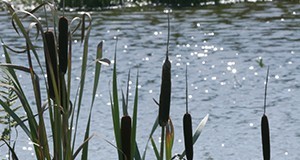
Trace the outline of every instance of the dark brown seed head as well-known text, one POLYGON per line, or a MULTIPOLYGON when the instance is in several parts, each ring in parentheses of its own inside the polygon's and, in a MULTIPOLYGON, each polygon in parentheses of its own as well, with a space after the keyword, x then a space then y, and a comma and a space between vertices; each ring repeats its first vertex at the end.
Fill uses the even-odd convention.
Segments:
POLYGON ((187 160, 192 160, 193 158, 193 143, 192 126, 192 122, 191 115, 188 113, 186 113, 183 118, 184 137, 185 148, 187 160))
POLYGON ((60 72, 64 74, 65 74, 67 69, 68 63, 68 21, 65 17, 61 17, 59 20, 59 34, 58 38, 59 42, 59 60, 60 72))
POLYGON ((270 142, 269 129, 269 125, 267 116, 264 114, 262 117, 261 122, 261 126, 262 142, 263 154, 264 160, 270 160, 270 142))
POLYGON ((122 152, 124 153, 123 158, 125 160, 129 160, 131 155, 131 117, 127 115, 121 118, 121 136, 122 152))
POLYGON ((159 104, 159 125, 162 126, 166 126, 166 125, 168 121, 170 110, 171 91, 171 64, 168 58, 167 57, 163 65, 162 72, 162 78, 160 95, 159 104))
POLYGON ((58 83, 57 65, 57 59, 56 48, 55 43, 54 34, 52 31, 49 31, 45 32, 45 38, 46 42, 45 51, 46 67, 48 84, 49 90, 49 94, 50 98, 54 99, 55 96, 54 91, 54 84, 51 77, 50 67, 50 65, 53 70, 54 75, 56 82, 57 85, 58 83))

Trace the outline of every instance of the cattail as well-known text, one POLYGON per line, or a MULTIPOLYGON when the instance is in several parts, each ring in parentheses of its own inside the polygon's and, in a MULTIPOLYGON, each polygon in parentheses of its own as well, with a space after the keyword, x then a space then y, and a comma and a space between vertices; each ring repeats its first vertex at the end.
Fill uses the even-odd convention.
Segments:
POLYGON ((131 117, 127 115, 126 115, 121 118, 121 142, 122 146, 123 158, 125 160, 129 160, 131 155, 131 117))
POLYGON ((193 158, 193 142, 192 125, 192 118, 190 114, 188 112, 188 80, 187 76, 188 72, 187 69, 187 65, 186 67, 186 100, 186 112, 183 118, 183 122, 184 136, 185 149, 187 160, 192 160, 193 158))
POLYGON ((270 144, 269 129, 269 125, 267 116, 264 114, 262 117, 261 122, 261 126, 262 142, 263 154, 264 160, 270 160, 270 144))
POLYGON ((192 122, 191 115, 188 113, 186 113, 183 118, 183 122, 184 136, 185 149, 187 160, 192 160, 193 158, 193 143, 192 126, 192 122))
POLYGON ((171 64, 167 56, 165 61, 163 65, 162 72, 162 79, 160 95, 159 106, 159 125, 162 126, 166 126, 166 125, 168 121, 170 109, 171 90, 171 64))
POLYGON ((49 90, 49 94, 50 98, 54 99, 55 98, 54 89, 54 82, 52 81, 50 69, 50 64, 53 71, 57 86, 58 84, 57 67, 57 59, 56 48, 55 44, 54 33, 51 31, 47 31, 46 33, 45 31, 46 47, 45 51, 46 65, 47 77, 49 90), (50 63, 49 61, 50 59, 50 63))
POLYGON ((65 17, 61 17, 59 20, 59 34, 58 38, 59 44, 59 61, 60 73, 65 74, 67 69, 68 63, 68 21, 65 17))
POLYGON ((270 141, 269 126, 268 119, 265 113, 266 113, 266 104, 267 90, 268 80, 269 72, 269 68, 268 66, 267 73, 265 86, 265 90, 264 105, 264 113, 261 120, 261 128, 262 140, 263 156, 264 160, 270 160, 270 141))

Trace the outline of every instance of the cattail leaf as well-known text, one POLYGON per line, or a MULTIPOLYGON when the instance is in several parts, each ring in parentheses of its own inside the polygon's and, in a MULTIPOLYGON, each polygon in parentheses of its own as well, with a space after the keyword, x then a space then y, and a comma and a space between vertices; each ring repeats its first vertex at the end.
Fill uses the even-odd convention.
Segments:
POLYGON ((146 152, 148 147, 148 144, 151 139, 159 124, 158 123, 158 117, 157 117, 152 127, 148 140, 146 144, 146 146, 144 150, 142 160, 145 160, 146 156, 146 152))
POLYGON ((91 140, 90 139, 94 136, 93 135, 88 138, 84 140, 84 141, 78 148, 74 153, 72 157, 72 159, 76 159, 77 156, 84 147, 86 144, 87 146, 87 142, 91 140))
MULTIPOLYGON (((83 41, 83 51, 81 69, 81 73, 80 80, 79 89, 77 93, 79 95, 75 96, 78 98, 77 108, 77 111, 75 123, 75 128, 73 137, 73 141, 72 150, 73 150, 75 145, 77 132, 79 117, 81 109, 82 103, 83 93, 85 86, 85 82, 87 66, 88 53, 90 30, 91 32, 91 19, 92 21, 90 14, 86 13, 83 13, 82 18, 83 19, 83 23, 85 23, 85 17, 88 17, 88 20, 90 25, 88 26, 87 27, 87 31, 85 35, 83 36, 85 37, 83 41)), ((88 156, 89 155, 85 154, 81 157, 82 160, 86 160, 88 156)), ((75 102, 77 100, 76 98, 75 102)))
MULTIPOLYGON (((120 123, 119 116, 120 118, 118 96, 117 77, 117 63, 116 59, 117 47, 117 40, 116 42, 114 58, 114 65, 113 70, 112 87, 112 95, 110 94, 111 103, 111 107, 113 122, 114 132, 115 136, 116 144, 118 148, 121 148, 121 142, 120 127, 120 123)), ((124 159, 123 158, 123 155, 119 152, 118 151, 118 156, 120 160, 124 159)))
POLYGON ((166 144, 165 142, 166 150, 166 159, 169 160, 171 159, 172 155, 172 151, 174 139, 174 128, 171 118, 169 118, 168 123, 166 126, 166 144))
MULTIPOLYGON (((133 116, 132 130, 131 134, 132 132, 131 139, 131 145, 132 157, 129 158, 132 159, 133 159, 133 156, 137 154, 135 153, 138 152, 136 143, 136 138, 137 124, 137 120, 138 104, 138 96, 139 98, 138 92, 139 76, 139 71, 137 71, 137 74, 135 88, 135 95, 134 99, 133 116)), ((129 84, 129 80, 128 78, 127 91, 127 98, 126 102, 128 105, 128 100, 129 84)))
MULTIPOLYGON (((15 121, 16 121, 19 126, 20 124, 20 126, 29 138, 30 136, 31 138, 31 134, 28 128, 23 122, 19 116, 12 110, 11 109, 7 104, 8 103, 6 103, 0 99, 0 104, 5 110, 14 120, 15 121)), ((13 88, 12 86, 9 88, 13 88)))
POLYGON ((154 152, 157 160, 161 159, 160 158, 160 156, 156 145, 155 142, 152 137, 150 138, 153 149, 154 152))

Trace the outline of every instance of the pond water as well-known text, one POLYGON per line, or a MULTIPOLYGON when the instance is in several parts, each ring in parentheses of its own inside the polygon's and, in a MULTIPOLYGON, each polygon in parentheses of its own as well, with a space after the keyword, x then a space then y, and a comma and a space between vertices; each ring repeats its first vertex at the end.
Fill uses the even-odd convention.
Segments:
MULTIPOLYGON (((182 128, 182 118, 185 111, 185 68, 188 63, 189 109, 193 119, 193 126, 194 130, 206 114, 210 115, 207 123, 194 148, 194 158, 198 159, 225 160, 223 159, 239 160, 243 159, 250 160, 262 159, 260 119, 263 113, 264 86, 267 67, 260 68, 256 61, 262 59, 265 65, 270 66, 269 84, 267 102, 267 113, 269 120, 271 140, 271 154, 273 160, 294 160, 300 158, 300 111, 299 107, 300 83, 300 47, 300 4, 287 1, 275 1, 273 2, 247 3, 239 3, 215 6, 206 6, 195 8, 173 9, 170 15, 171 30, 170 43, 170 58, 172 62, 172 91, 171 116, 175 129, 175 137, 173 153, 181 153, 184 147, 182 128)), ((117 61, 119 86, 125 89, 128 70, 131 69, 132 75, 131 91, 133 96, 137 68, 139 72, 139 100, 137 141, 141 152, 145 148, 146 142, 157 114, 158 109, 152 98, 159 99, 161 68, 165 56, 167 35, 167 15, 162 7, 149 8, 133 8, 92 12, 93 24, 90 40, 90 52, 89 61, 93 62, 98 42, 104 40, 104 56, 112 60, 116 41, 115 36, 119 38, 117 49, 117 61)), ((114 147, 108 144, 105 139, 114 143, 111 115, 109 101, 109 87, 112 74, 112 66, 103 68, 97 97, 93 111, 92 131, 95 135, 91 142, 89 159, 117 159, 117 153, 114 147)), ((23 45, 23 41, 19 40, 9 23, 1 23, 9 20, 5 12, 1 12, 0 20, 1 26, 0 34, 5 43, 16 45, 23 45)), ((87 84, 79 130, 84 130, 90 101, 93 69, 92 64, 88 71, 87 84)), ((33 150, 19 128, 18 128, 19 135, 16 148, 21 159, 32 159, 33 150)), ((80 70, 81 52, 79 41, 74 44, 74 84, 78 84, 78 79, 80 70)), ((20 55, 13 55, 14 63, 23 64, 27 56, 20 55)), ((149 144, 147 159, 154 159, 153 152, 149 144)), ((5 147, 1 147, 1 158, 5 157, 5 147)), ((18 76, 25 81, 26 77, 23 72, 18 76)), ((30 83, 24 82, 24 87, 30 89, 30 83)), ((154 138, 157 143, 160 135, 156 134, 154 138)), ((79 137, 83 137, 84 132, 79 132, 79 137)), ((71 13, 68 17, 73 17, 77 13, 71 13)), ((1 50, 1 63, 3 58, 1 50)), ((79 138, 78 143, 83 140, 79 138)))

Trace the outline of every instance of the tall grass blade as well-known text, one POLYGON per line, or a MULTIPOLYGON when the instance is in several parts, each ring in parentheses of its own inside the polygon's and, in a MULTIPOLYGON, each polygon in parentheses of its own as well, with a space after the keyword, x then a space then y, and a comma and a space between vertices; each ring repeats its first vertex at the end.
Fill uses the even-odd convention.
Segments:
MULTIPOLYGON (((120 124, 119 115, 120 117, 119 109, 118 96, 117 79, 117 69, 116 65, 117 65, 116 53, 117 48, 117 44, 118 38, 116 41, 115 51, 114 60, 113 74, 112 85, 112 104, 111 102, 112 114, 113 122, 115 138, 117 147, 120 149, 121 147, 121 141, 120 128, 120 124)), ((120 151, 118 154, 119 160, 122 160, 123 156, 120 151)))
POLYGON ((12 155, 12 159, 14 160, 18 160, 18 158, 14 150, 15 149, 11 147, 8 142, 5 141, 7 140, 1 139, 0 140, 4 141, 5 145, 6 144, 10 151, 12 155))
MULTIPOLYGON (((93 87, 92 100, 90 109, 89 116, 85 132, 85 138, 83 139, 87 139, 89 137, 90 127, 92 113, 92 109, 94 104, 96 93, 98 86, 100 75, 101 67, 101 63, 96 63, 95 70, 94 83, 93 87)), ((97 59, 101 59, 102 57, 103 43, 102 41, 98 44, 97 48, 97 52, 96 57, 97 59)), ((82 155, 81 159, 83 160, 87 160, 88 158, 88 143, 90 142, 87 142, 87 145, 84 146, 82 151, 82 155)))
POLYGON ((145 160, 146 156, 147 148, 148 148, 148 144, 151 139, 159 124, 158 123, 158 117, 157 117, 152 127, 149 137, 147 141, 146 146, 143 153, 142 160, 145 160))
MULTIPOLYGON (((132 128, 131 143, 131 149, 132 153, 130 159, 131 160, 135 154, 136 151, 137 153, 136 146, 137 148, 136 141, 136 136, 137 120, 138 104, 138 92, 139 76, 139 71, 137 71, 137 75, 135 89, 135 94, 134 101, 133 114, 132 118, 133 118, 132 128)), ((127 94, 128 96, 128 92, 127 90, 127 94)), ((128 103, 128 99, 127 97, 127 101, 128 103)), ((129 84, 129 81, 128 82, 129 84)))
POLYGON ((151 136, 150 140, 155 154, 157 160, 161 159, 160 158, 160 155, 156 145, 155 142, 151 136))
MULTIPOLYGON (((74 150, 74 146, 75 146, 77 132, 79 117, 80 114, 82 101, 84 88, 85 86, 85 81, 87 65, 88 51, 89 39, 91 28, 92 27, 91 24, 92 19, 89 13, 85 13, 82 15, 82 19, 85 20, 86 16, 87 17, 89 21, 89 25, 87 27, 87 31, 85 35, 84 34, 84 38, 82 37, 84 39, 83 44, 83 51, 81 68, 81 72, 79 88, 78 97, 77 109, 77 113, 75 123, 75 129, 74 133, 72 150, 74 150)), ((84 21, 81 23, 83 24, 86 22, 84 21)), ((82 27, 82 29, 85 29, 85 27, 82 27)), ((83 30, 82 32, 84 32, 83 30)))

